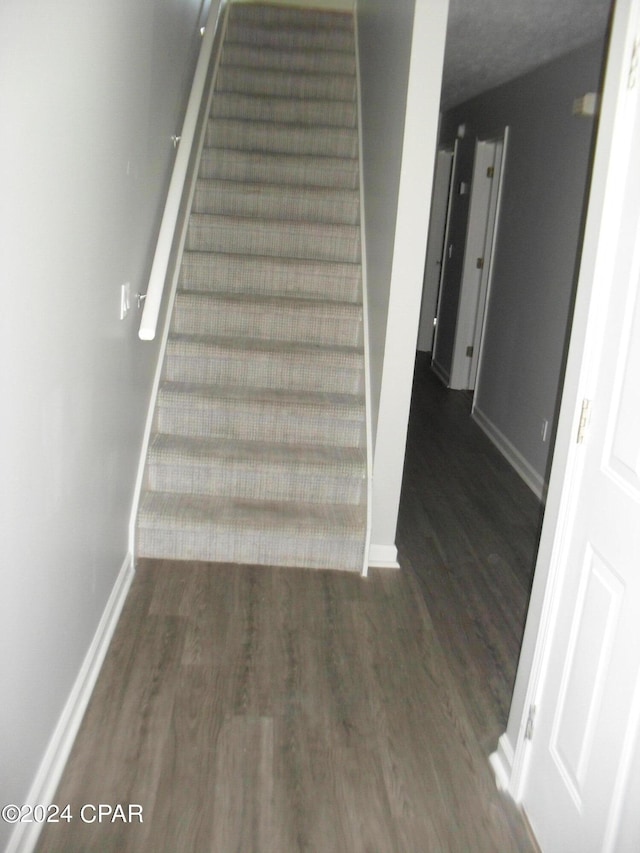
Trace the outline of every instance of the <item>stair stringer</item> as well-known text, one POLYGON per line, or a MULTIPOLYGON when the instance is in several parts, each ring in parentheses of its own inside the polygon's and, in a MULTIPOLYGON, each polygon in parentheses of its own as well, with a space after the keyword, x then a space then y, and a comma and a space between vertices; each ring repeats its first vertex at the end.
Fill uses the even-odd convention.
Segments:
POLYGON ((173 242, 171 265, 168 274, 170 285, 164 317, 156 367, 152 384, 139 459, 129 524, 129 553, 136 555, 136 525, 145 476, 146 464, 153 427, 156 406, 177 290, 193 199, 195 193, 208 122, 221 56, 228 16, 229 0, 221 0, 217 20, 205 94, 200 105, 197 127, 175 235, 173 242))
POLYGON ((362 576, 368 577, 372 522, 372 497, 373 485, 372 481, 373 461, 373 436, 371 390, 370 349, 366 237, 366 221, 364 199, 364 187, 362 125, 362 98, 360 70, 359 37, 356 13, 353 9, 356 68, 358 148, 359 158, 360 227, 362 307, 363 316, 364 380, 365 406, 366 448, 366 532, 362 576))

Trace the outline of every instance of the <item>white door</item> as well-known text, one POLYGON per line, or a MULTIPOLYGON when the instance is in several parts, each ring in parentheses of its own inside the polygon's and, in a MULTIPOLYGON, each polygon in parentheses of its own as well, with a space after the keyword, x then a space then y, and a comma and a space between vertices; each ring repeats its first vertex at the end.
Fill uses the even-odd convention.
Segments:
POLYGON ((638 853, 640 849, 640 803, 630 803, 629 796, 638 790, 638 759, 640 720, 640 130, 637 73, 634 69, 640 47, 636 30, 640 0, 618 0, 611 52, 617 51, 618 80, 611 80, 612 62, 609 66, 602 120, 618 127, 611 148, 598 234, 591 261, 592 292, 581 368, 590 403, 590 420, 568 476, 574 486, 558 531, 555 557, 560 568, 543 646, 541 671, 534 701, 533 734, 528 750, 520 798, 543 853, 638 853))
POLYGON ((425 266, 422 305, 417 348, 424 352, 432 352, 434 333, 434 322, 443 261, 445 232, 451 180, 453 157, 453 151, 439 150, 436 159, 425 266))
POLYGON ((449 386, 454 389, 474 389, 478 363, 478 350, 485 310, 485 304, 494 238, 503 149, 503 140, 480 140, 476 143, 465 249, 455 331, 455 336, 449 386))
POLYGON ((483 263, 480 277, 475 320, 472 343, 472 352, 469 368, 468 390, 475 390, 479 367, 487 304, 489 297, 489 287, 496 236, 498 228, 498 217, 502 185, 503 167, 506 152, 509 128, 505 128, 504 137, 495 141, 493 169, 494 173, 491 185, 491 193, 488 206, 487 223, 484 246, 482 251, 483 263))

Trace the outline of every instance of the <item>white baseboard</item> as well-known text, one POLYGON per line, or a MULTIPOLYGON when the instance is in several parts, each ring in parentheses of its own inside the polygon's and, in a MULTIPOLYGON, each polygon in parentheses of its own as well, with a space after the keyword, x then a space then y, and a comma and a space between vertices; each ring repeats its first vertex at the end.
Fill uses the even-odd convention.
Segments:
MULTIPOLYGON (((98 676, 134 575, 133 557, 130 553, 124 560, 90 646, 42 760, 35 778, 25 802, 35 804, 52 802, 98 676)), ((42 823, 17 823, 4 853, 31 853, 36 846, 42 823)))
POLYGON ((397 549, 395 545, 389 545, 371 544, 369 550, 369 557, 368 564, 370 568, 400 569, 397 557, 397 549))
POLYGON ((441 381, 446 387, 449 387, 450 376, 439 363, 433 359, 431 363, 431 368, 433 372, 441 381))
POLYGON ((496 751, 489 756, 489 762, 494 772, 497 786, 500 791, 509 793, 510 783, 514 757, 514 752, 510 742, 505 733, 500 737, 496 751))
POLYGON ((538 498, 543 501, 546 496, 546 487, 543 479, 524 457, 516 448, 481 410, 474 406, 472 412, 473 419, 538 498))

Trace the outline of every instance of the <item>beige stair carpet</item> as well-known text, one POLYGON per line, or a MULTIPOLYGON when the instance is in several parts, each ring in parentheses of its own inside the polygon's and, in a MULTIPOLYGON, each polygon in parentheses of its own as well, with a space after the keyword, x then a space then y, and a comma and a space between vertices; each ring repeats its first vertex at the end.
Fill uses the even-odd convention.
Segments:
POLYGON ((244 3, 231 5, 189 223, 156 407, 137 524, 137 554, 143 557, 304 567, 356 571, 363 568, 366 531, 366 448, 357 111, 353 19, 351 14, 244 3))

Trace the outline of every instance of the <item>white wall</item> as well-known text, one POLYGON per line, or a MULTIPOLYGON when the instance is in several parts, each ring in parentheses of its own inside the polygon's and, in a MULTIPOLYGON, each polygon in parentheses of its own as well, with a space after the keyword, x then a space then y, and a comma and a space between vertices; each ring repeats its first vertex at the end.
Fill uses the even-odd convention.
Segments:
MULTIPOLYGON (((28 794, 50 738, 76 678, 120 569, 127 562, 129 514, 157 346, 137 341, 138 311, 119 321, 119 285, 130 280, 132 291, 144 290, 173 155, 170 137, 180 126, 199 45, 200 0, 31 0, 4 0, 0 6, 0 170, 1 309, 0 314, 0 499, 2 579, 0 626, 0 735, 0 803, 21 803, 28 794)), ((0 822, 0 848, 4 848, 10 827, 0 822)))
POLYGON ((395 558, 395 537, 418 327, 428 225, 428 215, 437 137, 439 101, 449 0, 358 0, 357 11, 362 100, 364 215, 365 225, 374 439, 374 453, 371 562, 393 562, 395 558))
MULTIPOLYGON (((464 139, 460 140, 454 185, 471 180, 475 138, 487 139, 509 125, 501 208, 480 374, 477 381, 474 406, 483 423, 520 468, 520 472, 538 492, 542 493, 551 443, 541 441, 542 419, 555 423, 565 346, 565 336, 572 303, 594 124, 592 119, 572 115, 573 100, 598 88, 603 46, 600 41, 578 50, 448 112, 443 118, 441 141, 452 142, 461 123, 467 127, 464 139)), ((466 197, 453 196, 453 205, 467 205, 466 197)), ((453 242, 464 243, 464 232, 452 235, 453 242)), ((466 229, 466 207, 460 226, 466 229)))

